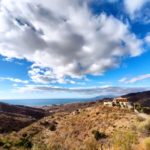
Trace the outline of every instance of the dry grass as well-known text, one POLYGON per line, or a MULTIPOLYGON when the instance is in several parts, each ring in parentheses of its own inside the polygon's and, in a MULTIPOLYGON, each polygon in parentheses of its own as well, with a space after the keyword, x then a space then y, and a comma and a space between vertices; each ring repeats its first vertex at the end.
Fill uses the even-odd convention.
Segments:
POLYGON ((113 146, 115 150, 133 150, 133 145, 136 144, 137 144, 137 136, 134 132, 127 130, 129 131, 116 131, 113 135, 113 139, 112 137, 113 141, 113 146))
POLYGON ((144 140, 145 150, 150 150, 150 137, 149 137, 144 140))
MULTIPOLYGON (((11 134, 7 135, 11 138, 9 140, 14 142, 21 139, 22 136, 24 135, 28 136, 31 141, 32 145, 32 150, 81 150, 79 149, 86 150, 99 150, 103 148, 105 150, 110 150, 112 146, 112 137, 116 131, 121 130, 131 130, 136 123, 137 122, 136 115, 132 112, 126 109, 122 109, 96 105, 98 106, 94 106, 84 109, 80 109, 78 113, 74 112, 70 113, 58 113, 52 116, 44 118, 38 122, 33 124, 17 133, 17 137, 11 134), (97 133, 103 133, 103 135, 106 135, 105 138, 96 138, 92 131, 97 131, 97 133), (55 123, 55 130, 51 129, 53 123, 55 123)), ((132 142, 133 138, 129 133, 128 137, 132 139, 128 143, 132 142)), ((20 148, 25 148, 23 144, 20 148)), ((11 146, 15 148, 15 144, 11 146)), ((3 138, 7 138, 4 135, 3 138)), ((101 134, 97 134, 98 135, 98 136, 101 134)))
POLYGON ((150 134, 150 119, 148 119, 144 121, 139 124, 138 127, 139 131, 144 135, 142 136, 149 136, 150 134))

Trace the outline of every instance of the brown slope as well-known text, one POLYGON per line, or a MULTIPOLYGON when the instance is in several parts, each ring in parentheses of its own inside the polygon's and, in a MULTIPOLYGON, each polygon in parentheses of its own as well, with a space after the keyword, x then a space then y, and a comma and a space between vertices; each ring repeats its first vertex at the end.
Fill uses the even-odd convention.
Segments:
POLYGON ((17 131, 29 125, 35 121, 36 121, 45 116, 46 116, 46 112, 44 110, 30 107, 23 106, 11 105, 4 103, 0 103, 0 133, 4 133, 13 131, 17 131))

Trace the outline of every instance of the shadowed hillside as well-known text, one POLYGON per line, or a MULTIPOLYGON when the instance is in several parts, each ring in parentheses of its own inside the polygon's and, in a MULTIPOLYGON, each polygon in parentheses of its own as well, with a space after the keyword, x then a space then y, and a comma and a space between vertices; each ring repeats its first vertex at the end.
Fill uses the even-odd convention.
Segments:
POLYGON ((21 129, 26 126, 27 126, 35 121, 36 121, 45 116, 46 115, 46 111, 43 111, 45 110, 30 107, 24 106, 11 105, 3 103, 0 103, 0 133, 10 132, 13 131, 17 131, 21 129))

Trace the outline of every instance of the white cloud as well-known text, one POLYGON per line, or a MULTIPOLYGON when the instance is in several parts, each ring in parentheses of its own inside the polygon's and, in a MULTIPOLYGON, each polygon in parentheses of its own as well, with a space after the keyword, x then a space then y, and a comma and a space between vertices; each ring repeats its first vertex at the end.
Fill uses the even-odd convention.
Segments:
POLYGON ((148 2, 150 1, 148 0, 124 0, 124 4, 127 11, 131 16, 132 17, 134 17, 137 12, 141 10, 144 5, 148 2))
POLYGON ((27 84, 30 82, 26 80, 22 80, 17 78, 5 77, 0 77, 0 81, 6 80, 9 81, 16 83, 20 83, 27 84))
POLYGON ((122 95, 134 92, 138 92, 142 91, 149 90, 150 88, 136 87, 134 88, 133 86, 132 88, 128 87, 118 87, 106 86, 92 87, 80 88, 82 87, 70 88, 66 88, 54 86, 44 85, 25 85, 27 86, 17 88, 15 91, 16 92, 23 93, 32 92, 30 93, 39 92, 50 92, 48 93, 57 92, 63 92, 76 93, 86 95, 92 96, 93 95, 100 95, 100 96, 104 95, 108 96, 111 95, 113 96, 118 95, 122 95))
POLYGON ((133 83, 147 79, 149 79, 150 78, 150 74, 145 74, 143 75, 142 75, 129 79, 126 77, 123 78, 119 80, 119 82, 126 83, 126 84, 131 83, 133 83))
POLYGON ((46 68, 32 67, 31 70, 30 69, 28 73, 33 82, 38 83, 46 84, 53 83, 60 83, 65 84, 63 83, 67 84, 65 83, 74 84, 76 83, 73 79, 67 78, 62 77, 64 76, 58 75, 53 73, 51 69, 48 68, 44 69, 46 68))
POLYGON ((150 44, 150 34, 149 32, 145 38, 146 43, 149 44, 150 44))
POLYGON ((108 3, 106 2, 110 3, 114 3, 120 1, 118 0, 101 0, 100 3, 102 2, 105 3, 103 2, 108 3))
POLYGON ((15 58, 22 59, 24 58, 29 61, 33 62, 33 66, 40 68, 49 68, 43 75, 33 73, 35 70, 28 72, 33 81, 38 81, 39 83, 57 80, 57 82, 64 82, 68 77, 73 78, 81 78, 88 74, 97 75, 102 74, 109 69, 118 66, 122 57, 127 56, 134 57, 139 55, 143 52, 142 45, 142 40, 138 39, 134 34, 130 32, 128 26, 113 16, 108 16, 104 13, 97 15, 93 15, 88 5, 89 0, 82 1, 80 0, 56 0, 52 2, 45 0, 39 1, 41 0, 0 0, 0 34, 4 36, 0 36, 0 54, 9 58, 15 58))

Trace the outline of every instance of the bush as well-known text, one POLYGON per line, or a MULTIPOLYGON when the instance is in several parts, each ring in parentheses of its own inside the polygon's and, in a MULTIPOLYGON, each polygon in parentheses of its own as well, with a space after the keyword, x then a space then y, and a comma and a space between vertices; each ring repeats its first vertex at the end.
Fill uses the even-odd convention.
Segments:
POLYGON ((55 131, 56 130, 56 126, 58 123, 54 121, 51 122, 47 121, 43 121, 39 123, 44 126, 45 126, 45 127, 50 129, 51 131, 55 131))
POLYGON ((22 137, 18 143, 17 142, 16 146, 23 146, 25 148, 32 148, 33 144, 32 143, 29 139, 28 137, 22 137))
POLYGON ((123 150, 132 150, 132 145, 135 144, 136 144, 137 140, 137 138, 135 134, 133 132, 129 131, 118 131, 114 133, 112 138, 113 140, 113 145, 114 149, 123 150))
POLYGON ((56 129, 56 125, 52 123, 50 125, 49 123, 49 128, 51 131, 55 131, 56 129))
POLYGON ((4 145, 3 141, 0 141, 0 146, 3 146, 4 145))
POLYGON ((11 143, 7 142, 9 143, 5 143, 3 146, 4 149, 10 149, 11 145, 11 143))
POLYGON ((136 103, 135 102, 134 107, 138 112, 143 112, 143 107, 140 105, 142 104, 136 103))
POLYGON ((8 138, 2 138, 4 139, 0 139, 0 147, 3 147, 5 149, 10 149, 13 143, 12 144, 12 140, 11 142, 8 138))
POLYGON ((145 150, 150 150, 150 137, 149 137, 144 140, 145 150))
POLYGON ((95 139, 98 141, 99 140, 107 137, 105 134, 105 133, 100 132, 96 130, 93 130, 92 133, 93 134, 95 139))

